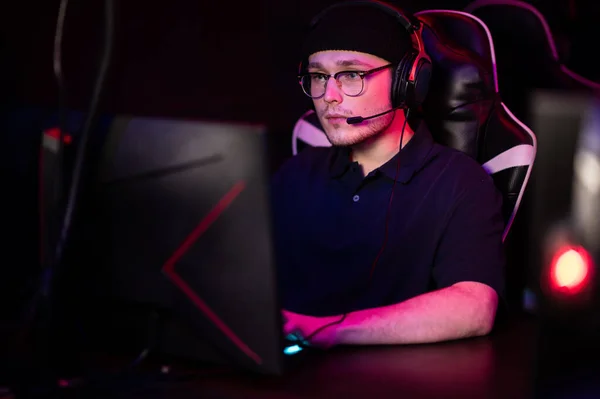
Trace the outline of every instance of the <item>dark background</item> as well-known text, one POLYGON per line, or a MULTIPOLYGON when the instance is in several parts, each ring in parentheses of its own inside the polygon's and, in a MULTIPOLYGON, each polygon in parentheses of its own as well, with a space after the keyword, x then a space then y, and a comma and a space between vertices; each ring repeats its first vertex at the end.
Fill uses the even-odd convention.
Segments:
MULTIPOLYGON (((300 90, 295 77, 300 43, 310 18, 334 0, 265 0, 243 1, 172 0, 157 2, 133 0, 121 0, 117 2, 115 46, 112 65, 101 104, 101 113, 264 123, 269 126, 273 169, 291 154, 290 146, 291 130, 298 117, 311 106, 300 90)), ((32 292, 28 277, 37 267, 37 229, 36 187, 38 134, 33 135, 24 127, 17 129, 2 124, 0 226, 4 234, 0 248, 0 310, 8 317, 16 317, 21 302, 32 292)), ((0 101, 3 117, 22 106, 57 107, 58 94, 52 68, 52 53, 59 0, 7 1, 0 12, 0 101)), ((67 12, 63 46, 63 63, 69 108, 85 111, 88 106, 101 49, 103 18, 102 2, 98 0, 71 0, 67 12)), ((574 70, 591 79, 598 79, 600 70, 594 62, 593 47, 599 8, 592 2, 553 0, 531 0, 549 20, 564 62, 574 70)), ((437 8, 462 10, 469 1, 407 0, 396 3, 409 12, 437 8)))

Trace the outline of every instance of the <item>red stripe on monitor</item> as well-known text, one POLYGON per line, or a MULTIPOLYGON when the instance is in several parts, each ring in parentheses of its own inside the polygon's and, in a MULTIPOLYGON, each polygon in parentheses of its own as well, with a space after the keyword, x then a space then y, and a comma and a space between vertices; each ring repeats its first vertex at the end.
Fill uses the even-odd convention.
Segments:
POLYGON ((245 182, 241 181, 233 186, 218 202, 200 222, 172 255, 162 268, 163 271, 171 280, 192 302, 196 307, 206 315, 213 324, 217 327, 244 353, 258 364, 262 364, 262 359, 243 342, 215 313, 181 277, 176 273, 175 268, 176 264, 204 232, 210 227, 245 188, 245 182))
POLYGON ((45 261, 46 239, 46 230, 45 232, 46 224, 45 199, 44 190, 44 149, 40 148, 38 163, 39 161, 38 170, 38 195, 39 239, 39 260, 41 268, 45 266, 44 259, 45 261))

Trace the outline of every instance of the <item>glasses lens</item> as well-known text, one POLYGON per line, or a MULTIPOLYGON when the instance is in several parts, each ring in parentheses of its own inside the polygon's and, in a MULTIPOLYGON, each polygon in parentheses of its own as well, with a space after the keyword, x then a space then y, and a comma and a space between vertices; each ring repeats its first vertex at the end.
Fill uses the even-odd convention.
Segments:
POLYGON ((301 82, 302 88, 306 95, 313 98, 317 98, 322 96, 325 92, 326 78, 321 75, 317 74, 307 74, 302 77, 301 82))
MULTIPOLYGON (((321 98, 325 93, 328 80, 327 75, 319 74, 307 74, 302 77, 300 83, 301 81, 302 88, 305 94, 312 98, 321 98)), ((357 96, 362 93, 364 86, 362 77, 356 72, 345 72, 338 74, 336 83, 347 96, 357 96)))
POLYGON ((354 72, 346 72, 338 75, 338 81, 344 93, 349 96, 357 96, 362 93, 363 87, 363 79, 358 73, 354 72))

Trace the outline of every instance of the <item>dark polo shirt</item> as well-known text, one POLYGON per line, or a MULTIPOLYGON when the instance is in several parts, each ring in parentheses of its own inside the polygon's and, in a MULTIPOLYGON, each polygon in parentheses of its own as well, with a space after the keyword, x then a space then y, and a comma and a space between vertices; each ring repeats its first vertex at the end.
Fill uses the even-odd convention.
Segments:
POLYGON ((435 289, 447 287, 461 281, 475 281, 489 285, 503 297, 504 283, 503 220, 501 210, 502 198, 484 169, 467 155, 434 142, 423 121, 413 137, 396 157, 364 177, 358 163, 352 162, 348 148, 308 148, 286 162, 275 176, 272 189, 274 226, 280 291, 283 307, 290 311, 318 316, 335 315, 356 310, 394 304, 435 289), (400 168, 389 215, 387 241, 371 275, 371 269, 384 241, 387 210, 396 170, 399 155, 400 168))

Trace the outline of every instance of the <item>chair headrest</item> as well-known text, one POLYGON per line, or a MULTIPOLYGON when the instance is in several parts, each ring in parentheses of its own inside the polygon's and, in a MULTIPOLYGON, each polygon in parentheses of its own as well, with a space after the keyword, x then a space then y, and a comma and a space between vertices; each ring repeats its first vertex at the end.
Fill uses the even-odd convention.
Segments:
POLYGON ((452 40, 454 50, 464 52, 465 50, 479 55, 483 68, 487 71, 495 71, 495 54, 493 45, 490 41, 487 27, 479 20, 472 15, 460 11, 446 10, 428 10, 417 13, 419 19, 431 27, 439 37, 439 40, 452 40), (444 14, 447 17, 439 17, 444 14))
POLYGON ((501 91, 504 97, 516 101, 520 98, 526 98, 529 91, 535 89, 600 90, 600 85, 575 73, 561 63, 555 41, 550 28, 545 18, 540 11, 530 4, 517 0, 478 0, 466 6, 465 11, 480 19, 488 28, 496 48, 500 78, 501 91), (505 82, 503 76, 507 77, 505 82))
MULTIPOLYGON (((450 14, 443 12, 423 12, 416 15, 424 23, 423 40, 427 52, 431 57, 434 68, 429 93, 423 107, 426 121, 436 141, 464 152, 481 162, 478 134, 491 113, 496 99, 496 90, 493 64, 490 57, 484 58, 459 45, 454 38, 474 37, 475 25, 461 14, 450 14)), ((479 41, 482 53, 487 53, 483 46, 484 41, 479 38, 472 40, 473 45, 479 41)))
MULTIPOLYGON (((558 53, 549 26, 540 12, 530 4, 514 0, 485 0, 476 1, 465 8, 465 11, 474 15, 483 21, 491 31, 497 51, 501 49, 506 49, 506 57, 524 60, 533 65, 541 65, 558 62, 558 53)), ((505 56, 503 50, 502 61, 505 56)))

